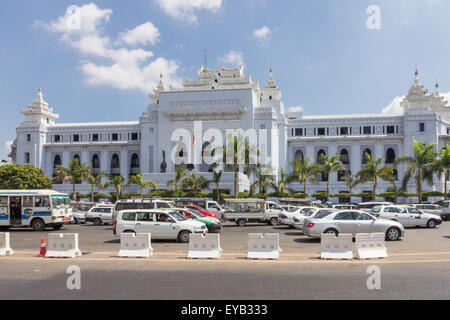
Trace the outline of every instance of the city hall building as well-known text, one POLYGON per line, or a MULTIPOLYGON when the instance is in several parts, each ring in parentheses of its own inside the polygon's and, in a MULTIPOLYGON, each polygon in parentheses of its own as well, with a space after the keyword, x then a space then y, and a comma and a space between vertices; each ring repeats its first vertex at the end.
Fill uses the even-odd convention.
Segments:
MULTIPOLYGON (((17 128, 17 137, 13 143, 10 157, 18 164, 30 163, 43 169, 48 176, 52 177, 57 165, 68 166, 70 159, 76 156, 82 164, 92 166, 95 174, 102 171, 127 177, 139 173, 146 179, 151 179, 162 189, 167 189, 166 181, 173 179, 176 165, 171 155, 180 145, 180 141, 171 140, 174 131, 181 128, 193 133, 195 122, 201 121, 203 133, 212 128, 223 131, 225 137, 226 129, 267 130, 269 138, 264 148, 276 175, 283 168, 289 173, 292 169, 291 162, 308 157, 319 162, 321 153, 329 156, 339 153, 346 170, 329 175, 331 193, 348 192, 346 185, 340 179, 347 174, 356 174, 364 165, 366 151, 376 158, 383 157, 386 165, 393 167, 396 178, 400 184, 406 165, 394 166, 395 158, 404 155, 412 155, 412 144, 414 139, 428 143, 437 143, 441 148, 447 144, 450 131, 450 107, 439 92, 437 83, 434 92, 430 94, 420 83, 416 71, 413 83, 401 104, 403 114, 366 114, 350 115, 306 116, 299 112, 289 112, 285 110, 280 91, 270 71, 269 78, 263 88, 248 75, 243 74, 243 68, 228 69, 222 68, 215 70, 203 68, 198 71, 198 80, 183 80, 183 88, 165 87, 162 75, 159 84, 150 95, 150 104, 137 121, 68 123, 58 123, 58 116, 45 100, 40 89, 36 99, 21 112, 26 118, 17 128)), ((185 163, 187 170, 212 180, 212 170, 223 170, 220 190, 234 192, 234 172, 230 166, 223 165, 215 166, 202 162, 197 164, 185 163)), ((253 179, 239 169, 238 180, 239 191, 248 191, 253 179)), ((320 181, 316 184, 308 182, 307 193, 326 191, 326 181, 320 181)), ((434 186, 426 186, 424 190, 443 191, 443 180, 436 177, 434 186)), ((371 182, 354 187, 353 193, 372 191, 371 182)), ((69 193, 73 190, 70 184, 54 184, 53 189, 69 193)), ((77 186, 77 192, 90 193, 90 185, 84 183, 77 186)), ((392 183, 380 181, 377 192, 384 192, 392 183)), ((304 186, 294 182, 291 187, 300 192, 304 186)), ((415 192, 415 183, 411 181, 408 191, 415 192)), ((192 147, 190 141, 182 141, 184 148, 192 147)), ((137 191, 137 186, 127 187, 127 191, 137 191)), ((192 137, 192 145, 196 144, 197 137, 192 137)), ((206 141, 201 149, 208 146, 206 141)))

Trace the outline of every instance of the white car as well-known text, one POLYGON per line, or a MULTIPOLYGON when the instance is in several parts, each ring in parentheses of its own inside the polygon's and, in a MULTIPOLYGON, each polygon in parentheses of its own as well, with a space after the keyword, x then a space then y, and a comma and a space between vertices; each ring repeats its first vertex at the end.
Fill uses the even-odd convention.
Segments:
POLYGON ((75 207, 72 208, 73 217, 71 221, 69 222, 72 224, 84 224, 86 221, 86 212, 82 211, 75 207))
POLYGON ((419 210, 424 213, 433 214, 438 216, 442 218, 443 221, 448 221, 449 217, 449 214, 445 212, 444 211, 442 207, 436 204, 411 204, 410 206, 415 208, 419 210))
POLYGON ((342 210, 345 209, 356 209, 356 205, 348 204, 333 204, 331 207, 331 208, 336 209, 342 210))
POLYGON ((184 243, 189 241, 189 234, 206 234, 208 231, 207 227, 204 223, 185 218, 185 217, 176 211, 173 211, 169 209, 161 210, 151 210, 141 209, 139 210, 124 210, 118 212, 114 225, 113 231, 114 235, 118 236, 122 233, 126 233, 130 232, 135 233, 150 233, 152 239, 158 239, 177 240, 184 243))
POLYGON ((360 203, 358 204, 356 209, 364 211, 370 213, 372 208, 377 207, 375 206, 389 205, 393 205, 393 203, 387 202, 377 202, 371 201, 373 202, 368 202, 360 203))
POLYGON ((371 214, 378 218, 396 221, 400 223, 405 227, 414 227, 418 226, 421 227, 434 228, 438 225, 442 223, 442 219, 438 216, 432 214, 424 213, 417 209, 412 207, 396 205, 389 206, 379 206, 375 207, 371 210, 371 214))
POLYGON ((293 227, 299 230, 302 230, 303 228, 304 223, 305 219, 316 218, 320 218, 322 214, 327 214, 334 211, 337 211, 337 209, 329 208, 312 208, 312 209, 303 214, 299 215, 295 215, 293 219, 293 227))
POLYGON ((286 225, 290 227, 293 227, 294 221, 294 216, 300 215, 305 213, 309 211, 315 207, 308 206, 306 207, 294 207, 292 208, 288 211, 283 211, 279 214, 278 219, 279 223, 286 225))
POLYGON ((112 219, 114 207, 114 205, 97 205, 97 206, 90 209, 87 213, 85 218, 86 222, 92 222, 97 226, 99 226, 103 224, 108 225, 106 224, 112 223, 112 219))

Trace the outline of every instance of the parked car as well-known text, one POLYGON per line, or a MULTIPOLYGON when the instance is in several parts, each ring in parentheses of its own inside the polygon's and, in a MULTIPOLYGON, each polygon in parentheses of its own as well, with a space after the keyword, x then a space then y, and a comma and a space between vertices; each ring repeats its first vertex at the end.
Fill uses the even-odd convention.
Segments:
POLYGON ((444 221, 448 221, 450 213, 448 213, 444 212, 442 207, 436 204, 412 204, 410 206, 415 208, 425 213, 432 214, 439 216, 444 221))
POLYGON ((307 219, 315 218, 319 219, 333 212, 337 211, 337 209, 329 208, 314 208, 303 214, 293 216, 293 227, 299 230, 303 229, 304 222, 306 218, 307 219))
POLYGON ((294 222, 294 216, 299 215, 305 214, 307 212, 315 208, 311 206, 306 206, 304 207, 295 207, 290 209, 290 211, 283 211, 279 213, 278 220, 280 224, 286 225, 293 228, 294 222))
POLYGON ((370 212, 372 208, 376 207, 374 206, 389 205, 393 205, 393 203, 387 202, 366 202, 362 203, 359 203, 356 208, 357 210, 361 210, 366 212, 370 212))
POLYGON ((303 232, 307 236, 315 238, 320 238, 322 233, 331 233, 337 235, 340 233, 347 234, 352 234, 353 238, 358 233, 370 233, 381 232, 385 234, 387 240, 395 241, 404 236, 404 229, 403 225, 395 221, 383 219, 379 219, 365 212, 357 210, 340 210, 328 214, 320 219, 315 218, 311 219, 306 219, 304 223, 303 232))
POLYGON ((209 234, 210 233, 220 233, 222 229, 222 225, 220 220, 219 219, 203 215, 200 212, 185 208, 175 208, 171 210, 174 210, 186 217, 188 219, 193 219, 194 221, 198 221, 203 223, 207 226, 209 234))
POLYGON ((163 210, 159 209, 153 210, 140 209, 142 210, 127 210, 119 211, 115 222, 114 223, 113 234, 119 237, 121 233, 126 233, 130 232, 135 233, 150 233, 152 239, 168 239, 177 240, 184 243, 189 241, 189 234, 206 234, 208 231, 207 227, 204 223, 185 218, 183 215, 174 210, 167 209, 163 210))
POLYGON ((242 227, 249 223, 266 223, 272 226, 274 226, 278 224, 279 215, 283 210, 280 205, 271 201, 267 201, 263 199, 225 199, 226 204, 234 211, 225 213, 225 221, 235 222, 238 226, 242 227))
POLYGON ((198 212, 206 216, 212 217, 217 219, 218 218, 216 214, 212 212, 208 211, 207 211, 203 208, 199 206, 191 204, 180 204, 175 207, 180 208, 187 208, 198 212))
POLYGON ((405 227, 421 227, 434 228, 438 225, 442 223, 442 219, 438 215, 424 213, 417 209, 409 206, 393 205, 388 206, 379 206, 375 207, 371 210, 371 214, 379 218, 384 219, 396 221, 400 223, 405 227))
POLYGON ((114 205, 110 205, 102 204, 101 205, 97 205, 97 206, 90 209, 87 213, 85 218, 86 222, 93 222, 95 226, 99 226, 103 224, 107 225, 112 222, 113 216, 114 205))
POLYGON ((72 208, 73 217, 71 221, 70 220, 70 224, 84 224, 86 221, 86 212, 82 211, 75 207, 72 208))
POLYGON ((331 207, 331 208, 336 209, 342 210, 345 209, 356 209, 357 207, 356 205, 350 204, 333 204, 331 207))

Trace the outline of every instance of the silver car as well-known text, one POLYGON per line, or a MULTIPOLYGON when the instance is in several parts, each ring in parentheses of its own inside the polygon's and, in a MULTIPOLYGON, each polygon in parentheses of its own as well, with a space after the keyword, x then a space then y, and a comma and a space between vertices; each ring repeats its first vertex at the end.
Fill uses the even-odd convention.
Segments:
POLYGON ((444 212, 442 207, 436 204, 411 204, 410 206, 415 208, 421 211, 421 212, 436 215, 440 217, 443 221, 448 221, 449 217, 449 213, 444 212))
POLYGON ((381 232, 386 235, 386 240, 394 241, 404 236, 404 227, 398 222, 389 220, 379 219, 365 212, 356 210, 340 210, 335 212, 331 212, 320 219, 306 219, 304 223, 303 232, 306 235, 315 238, 320 238, 322 233, 332 233, 337 235, 338 233, 351 234, 355 237, 357 233, 368 233, 381 232))
POLYGON ((312 208, 312 209, 303 214, 300 214, 294 215, 293 220, 293 227, 299 230, 303 229, 304 222, 306 219, 319 218, 331 212, 337 211, 337 209, 329 208, 312 208))

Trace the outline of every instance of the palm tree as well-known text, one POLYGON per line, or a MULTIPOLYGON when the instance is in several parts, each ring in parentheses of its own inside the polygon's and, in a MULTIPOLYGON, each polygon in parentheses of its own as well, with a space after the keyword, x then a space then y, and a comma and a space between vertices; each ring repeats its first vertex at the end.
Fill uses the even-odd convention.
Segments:
POLYGON ((175 178, 167 181, 167 186, 172 186, 172 192, 174 193, 178 191, 179 187, 181 184, 182 179, 186 176, 186 169, 183 165, 176 167, 175 172, 175 178))
POLYGON ((384 165, 382 168, 381 164, 385 161, 382 157, 375 160, 373 159, 372 155, 367 152, 365 154, 367 161, 364 168, 360 170, 357 174, 358 182, 360 183, 364 183, 369 181, 373 183, 372 198, 374 202, 376 199, 376 190, 378 182, 378 179, 382 179, 390 182, 394 180, 393 173, 394 175, 393 169, 384 165))
POLYGON ((140 194, 142 198, 143 196, 143 189, 148 188, 157 189, 157 186, 155 182, 151 180, 147 180, 146 182, 140 174, 135 174, 137 175, 133 175, 130 177, 127 185, 134 184, 138 185, 140 188, 140 194))
POLYGON ((105 183, 104 187, 105 189, 112 185, 113 186, 116 188, 116 201, 118 201, 122 192, 123 187, 127 184, 125 184, 125 179, 123 176, 119 175, 114 175, 109 177, 111 178, 105 183))
POLYGON ((390 181, 392 182, 392 186, 387 189, 387 192, 392 193, 392 197, 394 201, 394 203, 397 203, 399 197, 401 197, 405 195, 405 190, 401 187, 399 188, 395 182, 396 181, 390 181))
POLYGON ((266 194, 267 192, 268 187, 272 185, 273 184, 274 176, 270 173, 272 173, 272 168, 270 167, 262 167, 261 165, 251 166, 252 173, 253 173, 255 177, 255 181, 254 182, 250 187, 250 193, 253 194, 257 186, 259 189, 259 194, 266 194))
POLYGON ((216 191, 217 201, 220 201, 220 197, 219 184, 221 179, 222 173, 222 171, 217 171, 213 170, 213 180, 211 180, 215 183, 216 187, 216 191))
POLYGON ((310 163, 312 162, 311 158, 306 158, 300 161, 295 159, 291 164, 294 168, 294 169, 289 178, 291 182, 292 181, 296 180, 302 184, 303 184, 303 190, 305 199, 307 195, 306 190, 306 184, 308 181, 312 183, 317 183, 317 176, 320 172, 320 166, 316 163, 310 163))
POLYGON ((354 176, 353 175, 349 175, 349 176, 343 178, 342 181, 344 181, 349 191, 350 197, 350 201, 351 203, 352 190, 355 186, 359 184, 359 183, 358 179, 354 176))
POLYGON ((79 159, 74 157, 69 162, 68 168, 61 166, 56 166, 55 176, 52 181, 57 181, 68 182, 72 183, 73 187, 73 199, 75 202, 77 198, 76 193, 76 184, 86 180, 89 174, 90 174, 90 170, 89 166, 85 165, 81 165, 79 159))
POLYGON ((286 189, 290 192, 292 193, 293 191, 292 189, 287 187, 287 186, 296 179, 293 175, 287 175, 284 169, 280 169, 280 175, 279 179, 277 183, 271 183, 271 187, 275 190, 276 190, 278 196, 282 196, 284 193, 286 189))
POLYGON ((91 183, 91 201, 94 202, 94 188, 95 186, 100 189, 103 190, 104 188, 103 184, 101 183, 102 177, 106 176, 108 174, 105 172, 100 172, 100 173, 96 175, 93 173, 92 166, 89 174, 86 178, 86 180, 90 185, 91 183))
POLYGON ((414 177, 416 181, 416 188, 420 204, 422 201, 422 182, 425 182, 432 186, 433 182, 433 175, 435 171, 434 162, 438 155, 435 144, 425 144, 422 142, 414 140, 413 143, 413 150, 414 154, 412 157, 404 156, 398 158, 395 163, 406 163, 407 165, 406 171, 402 183, 402 188, 406 190, 408 182, 414 177))
POLYGON ((210 181, 206 178, 203 176, 197 176, 193 173, 181 181, 184 189, 189 189, 196 193, 201 191, 203 189, 208 188, 210 181))
POLYGON ((234 195, 237 199, 238 195, 238 176, 239 166, 242 165, 244 172, 248 171, 250 174, 250 168, 252 165, 252 163, 256 163, 256 159, 254 159, 252 155, 258 154, 258 150, 255 146, 251 146, 247 140, 246 142, 245 136, 240 132, 236 137, 230 132, 227 137, 227 141, 225 146, 218 148, 222 150, 224 162, 227 165, 232 166, 234 173, 234 195), (227 155, 231 158, 232 163, 227 163, 227 155), (242 153, 244 154, 244 159, 240 159, 238 155, 242 153), (232 153, 231 156, 228 152, 232 153), (245 163, 238 163, 243 162, 245 163))
POLYGON ((320 170, 322 174, 322 175, 326 177, 327 185, 327 201, 329 201, 330 195, 330 182, 329 184, 330 175, 332 172, 336 172, 344 168, 343 163, 339 160, 340 156, 340 154, 336 154, 329 158, 326 155, 322 154, 321 155, 322 162, 320 164, 320 170))
POLYGON ((449 177, 450 159, 450 146, 448 143, 445 148, 441 150, 440 158, 434 161, 434 164, 433 164, 435 172, 437 172, 438 173, 440 177, 444 176, 444 200, 448 199, 447 198, 447 181, 449 177))

